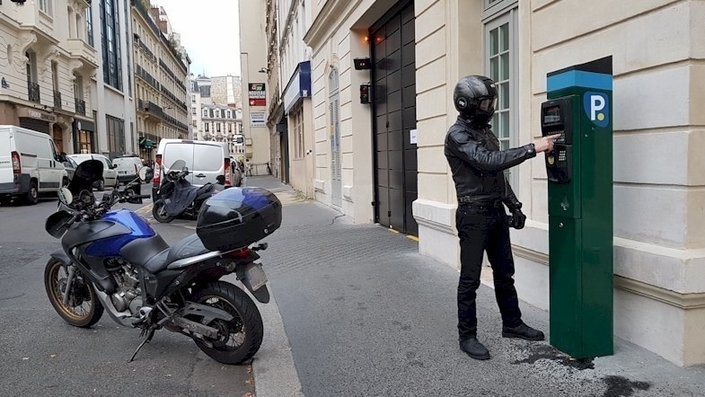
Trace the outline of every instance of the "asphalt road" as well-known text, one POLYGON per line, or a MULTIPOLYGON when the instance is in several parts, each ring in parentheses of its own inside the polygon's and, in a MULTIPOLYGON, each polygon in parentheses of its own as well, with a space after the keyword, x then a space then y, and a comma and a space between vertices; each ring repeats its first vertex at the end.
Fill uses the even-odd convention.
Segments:
MULTIPOLYGON (((106 313, 92 329, 83 329, 70 326, 57 315, 48 300, 43 285, 44 268, 51 252, 59 249, 59 242, 44 232, 44 219, 56 210, 57 198, 45 198, 36 206, 0 206, 0 358, 0 394, 17 396, 64 395, 138 395, 161 396, 242 396, 255 391, 251 365, 233 366, 221 365, 203 354, 189 338, 163 330, 157 333, 151 343, 143 348, 131 364, 127 361, 140 342, 140 330, 122 327, 112 321, 106 313)), ((157 224, 148 217, 157 232, 161 234, 167 242, 172 243, 194 232, 193 221, 177 220, 168 225, 157 224)), ((151 201, 147 200, 143 205, 120 204, 116 206, 135 209, 148 205, 151 201)), ((148 184, 141 189, 146 193, 152 191, 148 184)))

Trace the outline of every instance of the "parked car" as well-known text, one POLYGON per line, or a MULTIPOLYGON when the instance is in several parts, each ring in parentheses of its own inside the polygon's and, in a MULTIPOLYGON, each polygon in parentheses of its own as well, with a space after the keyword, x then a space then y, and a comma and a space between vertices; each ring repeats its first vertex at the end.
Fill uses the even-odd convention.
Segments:
POLYGON ((78 165, 84 161, 93 159, 101 161, 104 167, 103 172, 103 178, 95 183, 93 187, 102 192, 106 187, 117 187, 118 183, 116 167, 107 156, 99 154, 73 154, 67 156, 74 160, 78 165))
POLYGON ((21 198, 30 204, 36 204, 41 193, 57 193, 60 188, 68 184, 69 178, 62 162, 63 156, 58 153, 51 137, 47 134, 20 127, 8 125, 0 125, 0 202, 5 204, 17 198, 21 198))
POLYGON ((219 183, 229 187, 234 186, 229 149, 227 143, 220 142, 174 139, 162 139, 159 144, 156 156, 152 193, 153 200, 157 197, 157 192, 163 177, 169 172, 169 167, 177 160, 183 160, 188 171, 187 181, 191 184, 199 187, 209 182, 214 184, 219 183))
POLYGON ((141 159, 136 156, 126 156, 124 157, 119 157, 112 160, 113 164, 117 167, 115 169, 117 172, 118 184, 124 184, 128 183, 137 178, 140 169, 144 166, 141 159))
POLYGON ((67 173, 68 181, 70 181, 73 177, 76 169, 78 165, 73 159, 68 156, 64 156, 62 163, 64 166, 67 173))

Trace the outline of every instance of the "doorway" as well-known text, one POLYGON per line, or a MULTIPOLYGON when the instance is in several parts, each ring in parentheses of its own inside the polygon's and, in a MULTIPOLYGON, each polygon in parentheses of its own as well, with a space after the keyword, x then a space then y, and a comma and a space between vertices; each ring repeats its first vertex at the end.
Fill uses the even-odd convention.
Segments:
POLYGON ((380 224, 410 235, 418 235, 418 226, 412 214, 412 203, 418 197, 417 182, 417 151, 415 139, 416 125, 415 50, 415 22, 413 1, 402 1, 370 28, 372 68, 372 92, 375 175, 375 219, 380 224))
POLYGON ((54 141, 56 148, 59 153, 62 153, 66 151, 64 151, 63 142, 63 131, 61 127, 57 124, 54 124, 52 128, 52 138, 54 141))

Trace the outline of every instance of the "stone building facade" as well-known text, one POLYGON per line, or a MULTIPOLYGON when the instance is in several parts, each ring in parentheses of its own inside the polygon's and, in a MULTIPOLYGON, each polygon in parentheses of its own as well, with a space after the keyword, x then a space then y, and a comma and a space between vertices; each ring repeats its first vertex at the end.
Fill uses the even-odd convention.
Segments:
POLYGON ((99 149, 93 112, 98 106, 95 81, 101 61, 95 45, 91 21, 92 15, 90 3, 81 0, 29 2, 23 5, 6 0, 0 6, 0 124, 17 125, 49 134, 53 137, 58 151, 68 153, 93 152, 99 149))
MULTIPOLYGON (((540 135, 540 103, 546 100, 546 73, 612 55, 614 78, 614 334, 655 352, 680 365, 705 364, 705 227, 704 159, 701 154, 705 135, 703 124, 705 96, 703 23, 705 2, 693 0, 661 0, 619 3, 597 0, 587 7, 580 0, 417 0, 413 1, 371 0, 303 0, 312 16, 303 40, 311 48, 312 110, 311 125, 315 168, 313 179, 316 199, 337 209, 359 223, 375 223, 419 238, 419 251, 457 269, 460 265, 455 223, 456 198, 453 181, 443 152, 444 135, 457 116, 451 99, 457 79, 470 74, 484 74, 498 81, 499 103, 493 126, 503 148, 524 145, 540 135)), ((529 218, 525 229, 512 232, 520 297, 541 308, 548 308, 548 226, 546 173, 542 155, 511 170, 509 179, 529 218)))
POLYGON ((172 138, 188 139, 191 131, 190 124, 191 118, 190 93, 188 88, 190 76, 189 72, 190 60, 178 40, 178 36, 172 31, 164 8, 151 6, 148 1, 138 0, 131 0, 131 18, 134 44, 133 51, 137 121, 136 125, 140 148, 140 154, 144 161, 154 160, 159 139, 172 138))

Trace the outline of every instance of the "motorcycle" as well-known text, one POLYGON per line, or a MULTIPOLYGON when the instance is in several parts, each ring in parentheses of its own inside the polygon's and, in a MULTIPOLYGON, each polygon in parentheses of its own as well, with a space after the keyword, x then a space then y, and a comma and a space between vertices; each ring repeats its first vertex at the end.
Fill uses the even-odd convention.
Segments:
POLYGON ((156 200, 153 204, 152 213, 154 219, 161 223, 169 223, 177 216, 182 215, 190 218, 195 219, 202 205, 207 199, 225 189, 224 184, 219 184, 207 183, 200 187, 194 186, 186 180, 189 170, 185 167, 186 163, 182 160, 177 160, 169 169, 170 171, 166 173, 164 181, 157 192, 156 200))
MULTIPOLYGON (((263 341, 263 324, 259 310, 248 294, 233 284, 220 279, 233 272, 250 293, 261 303, 269 303, 268 281, 257 252, 267 249, 267 243, 256 243, 281 225, 281 203, 270 191, 257 188, 233 188, 205 203, 195 233, 169 246, 141 216, 127 209, 110 210, 116 203, 133 202, 140 198, 129 188, 140 179, 130 182, 123 190, 114 190, 97 201, 91 189, 91 184, 102 176, 103 166, 100 161, 90 160, 80 164, 68 186, 59 191, 60 208, 46 220, 45 229, 50 235, 61 240, 62 249, 51 254, 44 273, 45 289, 52 306, 65 321, 76 327, 88 328, 97 323, 105 311, 119 325, 141 329, 144 338, 130 358, 131 362, 143 346, 151 340, 156 331, 162 328, 189 336, 204 353, 222 364, 239 364, 254 356, 263 341)), ((144 179, 148 170, 140 169, 139 178, 144 179)))

